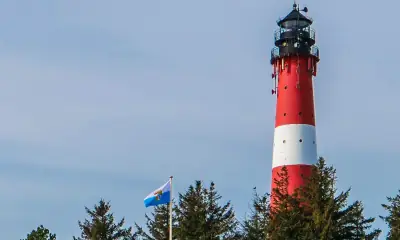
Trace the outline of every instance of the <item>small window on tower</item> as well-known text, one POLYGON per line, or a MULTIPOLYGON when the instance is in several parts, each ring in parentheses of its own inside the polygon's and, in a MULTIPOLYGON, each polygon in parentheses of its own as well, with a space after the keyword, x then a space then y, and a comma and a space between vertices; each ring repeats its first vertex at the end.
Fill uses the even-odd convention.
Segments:
POLYGON ((283 143, 286 143, 286 140, 283 140, 283 143))
POLYGON ((285 113, 282 115, 286 116, 288 114, 285 113))
POLYGON ((286 84, 284 88, 286 90, 288 88, 286 84))
POLYGON ((300 144, 303 140, 301 139, 299 140, 300 144))

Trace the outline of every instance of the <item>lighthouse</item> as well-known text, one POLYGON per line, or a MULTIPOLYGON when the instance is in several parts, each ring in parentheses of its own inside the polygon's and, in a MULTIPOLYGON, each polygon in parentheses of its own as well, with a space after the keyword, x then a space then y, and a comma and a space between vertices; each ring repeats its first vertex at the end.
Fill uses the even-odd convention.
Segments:
POLYGON ((315 43, 315 32, 311 27, 313 20, 306 15, 309 9, 305 8, 302 9, 295 3, 291 12, 285 18, 277 20, 278 29, 274 34, 275 47, 271 50, 271 58, 273 86, 272 93, 276 98, 276 109, 272 164, 272 190, 275 186, 274 179, 279 179, 278 175, 283 167, 286 166, 289 177, 289 182, 288 191, 290 195, 296 189, 304 184, 304 178, 311 174, 312 167, 317 161, 317 149, 313 85, 313 79, 317 73, 317 64, 319 61, 319 50, 315 43))

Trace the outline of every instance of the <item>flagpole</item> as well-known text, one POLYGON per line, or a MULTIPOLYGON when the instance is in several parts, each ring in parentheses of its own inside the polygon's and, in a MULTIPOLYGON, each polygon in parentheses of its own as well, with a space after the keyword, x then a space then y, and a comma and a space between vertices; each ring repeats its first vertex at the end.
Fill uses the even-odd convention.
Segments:
POLYGON ((172 182, 173 176, 171 176, 170 179, 170 195, 169 212, 169 240, 172 240, 172 193, 173 195, 172 189, 173 191, 172 182))

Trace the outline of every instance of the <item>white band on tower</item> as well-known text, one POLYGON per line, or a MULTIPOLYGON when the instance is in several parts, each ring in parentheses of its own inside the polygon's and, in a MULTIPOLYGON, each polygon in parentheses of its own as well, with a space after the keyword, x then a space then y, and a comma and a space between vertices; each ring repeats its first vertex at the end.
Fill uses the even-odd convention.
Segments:
POLYGON ((273 159, 273 168, 281 166, 290 165, 314 165, 317 161, 316 134, 315 126, 304 124, 289 124, 287 125, 282 125, 275 128, 274 138, 273 159))

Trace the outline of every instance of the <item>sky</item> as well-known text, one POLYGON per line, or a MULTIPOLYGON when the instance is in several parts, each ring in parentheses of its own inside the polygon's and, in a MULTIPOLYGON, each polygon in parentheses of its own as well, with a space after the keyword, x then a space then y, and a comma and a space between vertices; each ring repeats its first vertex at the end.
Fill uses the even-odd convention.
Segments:
MULTIPOLYGON (((97 0, 23 1, 0 0, 0 196, 0 223, 4 239, 19 239, 41 224, 55 232, 60 240, 79 235, 78 221, 86 217, 84 206, 92 207, 102 198, 110 201, 117 220, 124 216, 128 225, 144 223, 144 214, 152 211, 144 207, 143 198, 167 181, 170 175, 174 175, 174 189, 182 193, 196 180, 202 180, 207 185, 213 180, 224 201, 231 200, 239 219, 243 219, 248 209, 254 186, 262 193, 270 190, 272 147, 276 98, 271 95, 272 81, 269 61, 277 19, 290 12, 293 2, 288 0, 259 0, 147 1, 125 0, 113 1, 97 0)), ((398 63, 400 48, 395 42, 400 33, 391 25, 398 21, 399 2, 392 0, 367 2, 338 0, 329 2, 309 0, 300 2, 301 6, 307 6, 314 21, 321 58, 315 84, 318 153, 337 169, 339 191, 351 187, 351 201, 363 200, 367 217, 385 214, 380 205, 388 196, 396 194, 399 187, 400 150, 398 146, 400 128, 394 127, 400 121, 398 63)), ((387 229, 379 218, 374 226, 387 229)))

